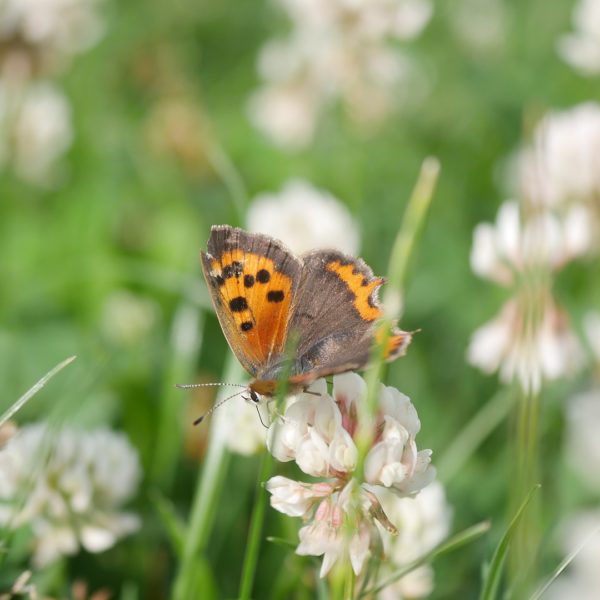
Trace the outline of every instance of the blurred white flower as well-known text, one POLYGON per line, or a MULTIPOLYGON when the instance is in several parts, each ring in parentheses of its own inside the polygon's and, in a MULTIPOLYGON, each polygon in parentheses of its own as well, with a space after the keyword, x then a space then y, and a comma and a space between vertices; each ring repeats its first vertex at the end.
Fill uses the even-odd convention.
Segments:
POLYGON ((408 58, 389 42, 406 41, 418 36, 431 17, 432 3, 428 0, 375 0, 352 2, 345 0, 277 0, 292 22, 292 31, 286 40, 270 41, 263 47, 258 60, 258 71, 265 85, 249 99, 249 112, 251 120, 277 144, 294 148, 305 146, 312 140, 321 112, 331 103, 339 99, 356 121, 371 122, 381 120, 398 102, 399 84, 411 74, 408 58))
POLYGON ((594 102, 587 102, 564 111, 554 111, 545 116, 535 129, 532 146, 523 151, 519 160, 519 171, 521 192, 528 201, 547 207, 557 208, 567 203, 597 201, 600 196, 600 105, 594 102))
POLYGON ((139 460, 136 452, 124 436, 108 430, 83 431, 70 429, 54 432, 44 424, 34 424, 21 428, 0 451, 0 523, 12 529, 29 526, 32 532, 35 546, 33 560, 36 565, 43 566, 63 555, 76 553, 80 545, 90 552, 101 552, 111 547, 120 538, 139 528, 139 519, 135 514, 120 511, 120 507, 135 494, 141 476, 139 460))
POLYGON ((27 181, 38 184, 50 183, 59 160, 70 147, 73 137, 70 106, 65 96, 55 87, 49 83, 37 83, 21 88, 14 88, 4 85, 0 80, 0 169, 3 165, 10 164, 18 176, 27 181))
POLYGON ((562 219, 548 212, 535 213, 524 221, 519 204, 513 200, 505 203, 499 209, 495 225, 484 223, 480 224, 475 228, 471 255, 471 266, 475 274, 505 286, 514 285, 522 275, 541 269, 557 270, 570 260, 586 251, 590 242, 590 232, 586 229, 586 218, 576 212, 569 212, 570 218, 562 219))
POLYGON ((223 413, 220 418, 219 423, 223 423, 225 443, 229 450, 235 453, 243 455, 251 455, 257 453, 265 447, 266 437, 266 429, 261 420, 267 422, 269 418, 267 413, 266 406, 256 405, 252 402, 245 399, 242 394, 229 399, 220 409, 223 413), (256 410, 261 411, 260 417, 256 410))
POLYGON ((508 383, 517 380, 524 391, 538 393, 544 380, 552 380, 574 373, 582 365, 582 354, 579 342, 570 327, 567 315, 549 297, 534 299, 524 294, 519 298, 514 298, 508 301, 494 319, 476 330, 471 339, 467 353, 468 362, 489 374, 499 371, 501 382, 508 383))
POLYGON ((499 0, 459 0, 453 4, 453 10, 448 12, 448 17, 451 25, 459 39, 472 53, 469 59, 476 59, 487 54, 497 52, 506 45, 508 28, 507 17, 507 6, 499 0))
POLYGON ((324 247, 337 249, 349 254, 357 254, 360 242, 359 229, 347 208, 338 200, 329 193, 314 187, 308 182, 293 179, 287 182, 280 193, 266 193, 258 195, 251 204, 247 213, 247 226, 250 231, 264 233, 282 240, 294 252, 299 254, 315 248, 324 247))
POLYGON ((595 490, 600 491, 600 437, 597 433, 600 429, 600 390, 594 389, 571 397, 567 405, 566 436, 565 442, 567 458, 572 467, 586 484, 595 490))
POLYGON ((124 289, 112 291, 105 300, 102 310, 101 321, 102 330, 108 339, 117 344, 134 344, 145 336, 152 328, 156 322, 160 310, 154 301, 124 289))
MULTIPOLYGON (((445 539, 449 533, 451 521, 451 509, 447 503, 443 486, 438 482, 433 482, 414 497, 400 498, 388 492, 382 492, 379 496, 383 509, 398 531, 396 536, 380 527, 384 546, 384 551, 391 563, 386 565, 380 574, 380 580, 385 580, 394 569, 405 565, 429 552, 445 539)), ((422 566, 384 589, 377 597, 381 600, 395 600, 422 597, 430 594, 433 588, 433 569, 429 566, 422 566)))
POLYGON ((600 0, 579 0, 574 9, 573 18, 574 32, 561 37, 558 42, 558 51, 563 60, 585 76, 591 76, 600 74, 600 0))
MULTIPOLYGON (((18 61, 25 71, 20 75, 31 76, 33 71, 53 69, 67 61, 69 56, 89 48, 98 40, 102 31, 102 23, 97 10, 98 0, 1 0, 0 5, 0 43, 3 47, 4 60, 14 64, 18 61)), ((0 64, 0 72, 7 76, 7 69, 0 64)))
POLYGON ((365 399, 366 385, 363 379, 352 372, 334 377, 332 396, 328 394, 325 379, 317 380, 306 392, 292 398, 283 416, 275 420, 269 428, 267 447, 279 461, 295 461, 301 470, 312 476, 332 479, 313 484, 306 484, 279 477, 272 478, 267 484, 272 506, 284 514, 303 517, 308 523, 300 532, 299 554, 324 555, 321 576, 325 575, 338 559, 348 558, 357 576, 378 535, 373 521, 378 520, 388 531, 394 529, 381 506, 378 495, 383 490, 388 490, 399 497, 414 496, 435 478, 435 470, 430 463, 431 450, 417 451, 415 438, 420 428, 418 416, 409 399, 394 388, 381 385, 377 423, 378 434, 366 458, 364 468, 365 483, 357 490, 358 482, 353 478, 359 454, 353 437, 359 425, 357 403, 365 399))
POLYGON ((600 510, 586 510, 572 516, 561 526, 564 556, 577 552, 566 572, 560 575, 557 579, 544 594, 544 598, 548 600, 597 600, 600 587, 600 571, 598 567, 600 563, 600 510))
POLYGON ((568 317, 551 297, 551 272, 559 269, 570 260, 582 253, 587 246, 577 234, 577 219, 562 219, 549 212, 534 212, 524 216, 517 202, 506 202, 500 208, 495 226, 482 223, 475 228, 470 264, 475 273, 502 285, 514 287, 515 296, 503 306, 498 316, 480 328, 473 334, 467 353, 467 361, 487 373, 499 371, 501 380, 506 383, 517 380, 525 391, 535 393, 539 391, 544 380, 552 380, 574 372, 582 364, 582 353, 577 339, 570 327, 568 317))

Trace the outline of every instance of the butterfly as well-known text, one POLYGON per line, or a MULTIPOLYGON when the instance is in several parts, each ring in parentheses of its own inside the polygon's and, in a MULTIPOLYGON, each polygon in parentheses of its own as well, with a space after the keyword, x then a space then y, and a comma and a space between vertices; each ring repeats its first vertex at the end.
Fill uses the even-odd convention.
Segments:
MULTIPOLYGON (((234 354, 253 378, 248 386, 253 400, 257 400, 257 395, 274 396, 279 378, 287 376, 290 391, 301 391, 318 378, 366 367, 376 338, 377 323, 383 314, 376 294, 385 279, 376 277, 364 261, 330 249, 314 250, 297 257, 281 242, 267 235, 252 233, 226 225, 218 225, 211 228, 206 252, 201 252, 202 267, 216 313, 225 336, 234 354), (287 344, 293 340, 294 345, 291 358, 287 344)), ((392 360, 404 354, 411 339, 410 333, 393 328, 385 348, 386 360, 392 360)))

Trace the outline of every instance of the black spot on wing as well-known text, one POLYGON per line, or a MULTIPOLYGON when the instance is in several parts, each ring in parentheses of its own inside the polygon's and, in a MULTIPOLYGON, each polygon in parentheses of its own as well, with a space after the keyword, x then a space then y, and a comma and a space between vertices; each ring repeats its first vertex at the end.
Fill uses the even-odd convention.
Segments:
POLYGON ((249 321, 245 321, 241 323, 240 328, 242 331, 246 332, 250 331, 253 327, 253 323, 249 321))
POLYGON ((257 272, 256 279, 259 282, 264 284, 269 282, 271 277, 269 271, 265 269, 262 269, 257 272))
POLYGON ((255 280, 254 276, 250 274, 246 274, 244 277, 244 285, 246 288, 250 288, 254 285, 255 281, 255 280))
POLYGON ((272 290, 267 293, 267 300, 270 302, 278 303, 283 301, 285 296, 284 292, 281 290, 272 290))
POLYGON ((229 302, 229 306, 232 312, 241 312, 248 309, 248 305, 245 297, 239 296, 234 298, 229 302))

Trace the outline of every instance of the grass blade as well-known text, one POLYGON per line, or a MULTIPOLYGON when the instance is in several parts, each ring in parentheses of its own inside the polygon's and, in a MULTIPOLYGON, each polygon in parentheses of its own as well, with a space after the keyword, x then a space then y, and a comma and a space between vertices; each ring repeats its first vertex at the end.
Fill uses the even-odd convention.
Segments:
POLYGON ((181 559, 183 553, 185 534, 185 525, 176 512, 173 503, 168 499, 157 489, 151 492, 150 496, 159 517, 167 533, 172 546, 179 559, 181 559))
POLYGON ((435 558, 439 556, 453 551, 465 545, 470 543, 483 535, 490 529, 490 521, 484 521, 464 530, 438 545, 434 549, 404 566, 376 586, 361 593, 360 598, 378 593, 385 588, 419 567, 430 562, 435 558))
POLYGON ((526 508, 541 485, 537 484, 529 492, 516 513, 495 550, 485 578, 480 600, 494 600, 497 596, 504 565, 509 549, 511 540, 517 528, 517 526, 526 508))
POLYGON ((509 389, 503 388, 492 397, 474 416, 455 438, 454 442, 445 450, 441 454, 440 458, 437 462, 438 476, 441 481, 445 483, 451 481, 481 444, 508 415, 514 403, 515 397, 509 389))
MULTIPOLYGON (((198 556, 205 552, 214 522, 214 518, 218 499, 221 493, 225 476, 229 462, 230 455, 226 446, 225 429, 219 420, 225 418, 217 411, 213 416, 211 427, 211 434, 206 455, 196 489, 184 543, 183 557, 180 563, 172 595, 175 600, 186 600, 191 597, 196 597, 194 589, 196 578, 194 571, 198 556)), ((222 380, 230 382, 242 381, 245 376, 234 356, 229 355, 222 380)), ((223 398, 227 391, 225 390, 217 395, 216 402, 223 398)))
POLYGON ((366 456, 372 444, 373 434, 373 417, 376 413, 378 393, 384 361, 384 351, 389 337, 391 320, 400 316, 402 305, 402 297, 409 260, 417 237, 422 227, 437 184, 440 168, 437 158, 430 157, 424 160, 418 178, 405 211, 400 229, 396 237, 391 253, 388 268, 388 275, 384 301, 385 318, 380 325, 381 339, 372 352, 371 363, 366 372, 367 392, 366 402, 360 404, 362 411, 359 420, 360 425, 356 437, 358 452, 358 461, 355 473, 357 478, 361 480, 366 456))
POLYGON ((273 469, 273 458, 265 449, 261 461, 260 473, 256 488, 256 495, 255 502, 251 518, 250 527, 242 571, 239 596, 239 600, 250 600, 253 586, 258 556, 260 548, 261 538, 268 496, 267 492, 263 484, 269 477, 273 469))
POLYGON ((541 585, 539 589, 531 596, 530 600, 539 600, 552 584, 592 539, 592 538, 600 533, 600 527, 597 527, 569 554, 560 563, 545 583, 541 585))
POLYGON ((12 405, 0 418, 0 428, 10 419, 38 392, 59 372, 75 360, 76 356, 75 355, 66 359, 57 365, 47 373, 12 405))

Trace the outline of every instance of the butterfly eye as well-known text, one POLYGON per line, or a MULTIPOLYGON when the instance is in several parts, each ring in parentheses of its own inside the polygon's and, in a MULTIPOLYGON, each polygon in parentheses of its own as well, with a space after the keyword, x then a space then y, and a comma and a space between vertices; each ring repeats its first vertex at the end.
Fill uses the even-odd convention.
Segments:
POLYGON ((253 403, 258 404, 259 402, 260 401, 258 396, 257 393, 252 390, 250 390, 250 398, 253 403))

